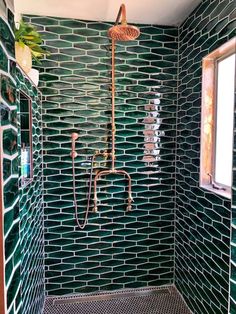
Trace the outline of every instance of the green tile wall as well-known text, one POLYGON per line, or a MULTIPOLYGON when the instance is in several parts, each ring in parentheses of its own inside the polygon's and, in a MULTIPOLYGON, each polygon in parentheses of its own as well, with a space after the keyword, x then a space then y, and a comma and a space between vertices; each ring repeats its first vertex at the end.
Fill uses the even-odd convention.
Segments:
POLYGON ((5 250, 5 273, 7 313, 13 314, 17 313, 28 314, 36 314, 41 313, 44 299, 44 274, 43 251, 43 227, 42 188, 42 154, 41 135, 42 131, 41 122, 41 107, 38 90, 33 86, 29 80, 16 65, 14 58, 14 37, 11 29, 13 16, 12 12, 8 10, 8 20, 0 16, 0 131, 1 147, 3 147, 3 171, 4 193, 4 228, 5 250), (21 144, 19 125, 19 90, 23 91, 32 98, 33 118, 33 141, 34 177, 32 183, 23 189, 20 187, 19 167, 20 163, 20 142, 21 144))
MULTIPOLYGON (((43 215, 42 162, 42 119, 41 112, 42 108, 41 103, 41 96, 39 92, 23 74, 16 67, 16 73, 17 89, 25 92, 26 95, 29 96, 32 102, 32 122, 33 152, 33 181, 29 184, 19 190, 20 194, 20 228, 21 262, 21 291, 22 313, 29 314, 37 314, 42 312, 44 297, 44 245, 43 241, 44 237, 43 232, 43 215)), ((20 130, 17 131, 20 137, 20 130)))
POLYGON ((228 313, 230 249, 230 231, 231 205, 229 200, 199 188, 200 126, 202 58, 234 36, 235 36, 235 1, 207 1, 202 2, 198 7, 187 19, 180 28, 179 57, 179 95, 177 121, 177 138, 176 183, 177 195, 176 228, 176 247, 175 268, 176 272, 175 281, 178 288, 194 313, 223 314, 228 313))
MULTIPOLYGON (((232 186, 233 184, 232 193, 232 210, 231 231, 231 267, 230 286, 230 314, 235 314, 236 312, 236 248, 236 235, 235 237, 236 231, 236 125, 234 122, 234 137, 233 158, 233 179, 232 186)), ((236 114, 236 80, 235 82, 235 116, 236 114)))
MULTIPOLYGON (((112 176, 104 178, 99 184, 99 214, 90 213, 87 227, 82 232, 75 225, 72 191, 72 174, 70 152, 70 134, 75 131, 80 134, 76 147, 78 154, 76 161, 77 200, 81 219, 85 210, 90 164, 90 156, 97 150, 110 150, 111 82, 111 61, 110 42, 107 36, 107 30, 112 24, 56 18, 31 16, 25 18, 38 26, 44 36, 46 46, 51 52, 51 56, 41 63, 40 86, 43 96, 44 179, 45 228, 46 274, 46 290, 48 295, 59 295, 71 293, 168 284, 173 282, 174 250, 174 218, 175 146, 177 53, 177 28, 141 25, 141 37, 135 41, 117 44, 116 65, 116 85, 117 167, 127 170, 132 177, 134 202, 132 213, 125 214, 125 183, 122 177, 112 176)), ((109 161, 105 160, 96 163, 95 170, 109 167, 109 161)))
POLYGON ((19 313, 21 305, 20 300, 20 266, 21 262, 20 237, 19 198, 18 181, 19 177, 18 172, 18 149, 17 145, 18 123, 17 121, 16 84, 10 72, 10 63, 13 56, 14 46, 13 35, 8 21, 4 18, 0 17, 0 77, 0 137, 3 156, 2 164, 3 168, 3 188, 4 196, 3 202, 4 210, 4 229, 5 263, 5 277, 6 295, 7 313, 19 313))

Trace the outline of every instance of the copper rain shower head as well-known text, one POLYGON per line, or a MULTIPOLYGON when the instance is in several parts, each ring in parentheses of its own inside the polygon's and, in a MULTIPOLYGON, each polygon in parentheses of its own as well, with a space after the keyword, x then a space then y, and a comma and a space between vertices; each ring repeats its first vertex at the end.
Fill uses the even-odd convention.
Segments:
POLYGON ((135 26, 127 24, 126 15, 126 9, 124 4, 123 3, 120 7, 120 8, 116 21, 115 25, 108 30, 108 36, 112 39, 118 41, 124 41, 135 40, 140 34, 140 29, 135 26), (121 16, 121 24, 118 24, 120 19, 121 16))

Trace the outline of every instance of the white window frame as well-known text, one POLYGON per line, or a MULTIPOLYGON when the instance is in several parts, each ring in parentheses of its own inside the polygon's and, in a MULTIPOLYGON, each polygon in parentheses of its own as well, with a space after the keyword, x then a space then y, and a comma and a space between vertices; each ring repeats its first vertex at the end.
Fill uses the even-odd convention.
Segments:
POLYGON ((215 182, 215 171, 216 135, 215 127, 217 122, 216 118, 217 94, 217 74, 218 62, 236 52, 236 37, 235 37, 203 58, 202 79, 202 101, 201 124, 201 141, 200 164, 200 187, 231 199, 231 186, 226 186, 215 182))

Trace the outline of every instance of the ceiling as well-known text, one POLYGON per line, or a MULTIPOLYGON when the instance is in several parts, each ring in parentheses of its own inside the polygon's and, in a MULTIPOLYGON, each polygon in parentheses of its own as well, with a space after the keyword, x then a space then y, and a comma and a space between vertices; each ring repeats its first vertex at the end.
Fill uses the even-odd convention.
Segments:
POLYGON ((19 14, 27 14, 42 15, 73 18, 86 20, 101 21, 115 21, 121 3, 126 3, 127 15, 128 22, 149 24, 170 25, 177 25, 184 21, 184 20, 188 15, 202 0, 122 0, 15 0, 15 5, 16 17, 19 14))

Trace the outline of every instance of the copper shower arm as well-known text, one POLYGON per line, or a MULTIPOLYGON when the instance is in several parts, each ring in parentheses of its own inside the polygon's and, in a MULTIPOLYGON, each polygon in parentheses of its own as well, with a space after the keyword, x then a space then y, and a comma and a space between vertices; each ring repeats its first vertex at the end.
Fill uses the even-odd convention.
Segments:
POLYGON ((120 7, 117 17, 115 24, 116 26, 119 22, 121 16, 121 23, 122 25, 126 25, 127 24, 126 13, 126 9, 124 4, 123 3, 120 7))

